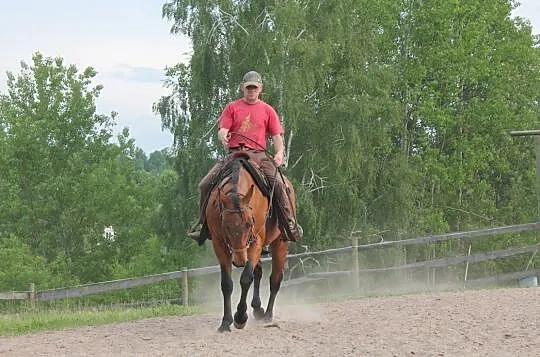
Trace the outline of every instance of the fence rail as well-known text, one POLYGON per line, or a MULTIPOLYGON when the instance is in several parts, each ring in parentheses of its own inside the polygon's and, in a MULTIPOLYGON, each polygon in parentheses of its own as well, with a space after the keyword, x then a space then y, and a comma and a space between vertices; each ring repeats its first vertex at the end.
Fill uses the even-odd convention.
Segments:
POLYGON ((14 292, 8 292, 0 293, 0 300, 26 300, 30 299, 30 291, 20 292, 12 291, 14 292))
MULTIPOLYGON (((288 255, 288 259, 301 259, 309 257, 328 256, 339 254, 352 253, 352 265, 351 270, 346 270, 330 272, 318 272, 306 274, 302 277, 284 282, 282 286, 292 286, 315 280, 352 276, 354 287, 358 289, 359 285, 359 275, 374 273, 422 268, 440 268, 465 263, 472 263, 504 258, 521 254, 538 252, 540 248, 540 243, 524 247, 513 247, 508 249, 456 257, 449 257, 386 267, 359 269, 358 252, 372 249, 392 247, 402 247, 412 245, 426 244, 449 240, 461 239, 470 240, 491 235, 515 233, 540 230, 540 222, 533 223, 507 226, 464 232, 458 232, 401 240, 359 245, 357 237, 353 237, 351 246, 315 252, 308 252, 288 255)), ((182 302, 187 305, 189 299, 188 286, 188 278, 199 277, 218 273, 221 268, 217 265, 190 269, 184 268, 179 271, 168 272, 140 277, 88 284, 71 287, 36 291, 33 283, 27 292, 8 292, 0 293, 0 300, 40 300, 44 301, 86 296, 153 284, 163 281, 178 280, 182 282, 182 302)), ((528 270, 530 271, 517 272, 480 279, 465 281, 465 286, 477 286, 483 284, 490 284, 525 278, 539 275, 540 270, 528 270)), ((270 258, 262 258, 263 263, 272 259, 270 258)))
POLYGON ((505 282, 519 280, 540 275, 540 269, 511 273, 503 274, 498 274, 494 276, 465 281, 465 286, 471 286, 469 287, 478 286, 482 286, 503 283, 505 282))
POLYGON ((470 240, 487 236, 488 235, 493 235, 515 233, 540 230, 540 222, 534 222, 534 223, 497 227, 464 232, 456 232, 438 235, 429 236, 403 240, 383 242, 364 245, 357 247, 362 250, 377 248, 394 246, 395 247, 411 245, 424 244, 442 241, 458 239, 465 239, 470 240))
POLYGON ((540 248, 540 244, 537 244, 529 246, 516 248, 510 248, 506 250, 502 250, 484 253, 479 253, 465 256, 444 258, 434 260, 418 262, 395 266, 380 268, 361 269, 360 272, 368 273, 373 272, 379 272, 410 269, 421 268, 430 268, 445 267, 467 262, 472 263, 498 259, 522 254, 532 252, 536 252, 540 248))

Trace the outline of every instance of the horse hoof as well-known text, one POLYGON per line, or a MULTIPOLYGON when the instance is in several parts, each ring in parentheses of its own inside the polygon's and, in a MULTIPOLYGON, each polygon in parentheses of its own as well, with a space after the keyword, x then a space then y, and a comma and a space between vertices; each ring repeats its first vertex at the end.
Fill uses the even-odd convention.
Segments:
POLYGON ((234 316, 234 325, 237 329, 241 329, 244 328, 248 319, 248 317, 247 313, 240 314, 239 312, 236 312, 234 316))
POLYGON ((264 318, 265 314, 265 312, 263 308, 259 307, 260 308, 254 308, 253 310, 253 314, 256 320, 260 320, 264 318))
POLYGON ((239 329, 243 329, 246 325, 246 322, 242 323, 237 323, 235 320, 234 324, 235 328, 239 329))
POLYGON ((222 325, 218 328, 218 332, 222 332, 220 333, 227 332, 231 332, 231 329, 229 325, 222 325))

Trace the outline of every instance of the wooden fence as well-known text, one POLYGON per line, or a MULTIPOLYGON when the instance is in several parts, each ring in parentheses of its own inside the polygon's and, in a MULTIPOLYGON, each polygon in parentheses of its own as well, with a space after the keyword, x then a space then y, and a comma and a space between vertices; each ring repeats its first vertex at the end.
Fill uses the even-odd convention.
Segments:
MULTIPOLYGON (((351 246, 315 252, 308 252, 288 255, 289 260, 296 259, 300 261, 321 256, 328 257, 334 255, 351 254, 351 267, 347 270, 320 272, 311 272, 299 278, 284 281, 283 287, 296 285, 309 281, 342 277, 348 277, 352 279, 352 286, 356 289, 360 289, 360 277, 376 273, 395 271, 404 271, 421 268, 429 269, 447 267, 463 263, 467 264, 505 258, 528 253, 536 254, 540 247, 540 243, 522 247, 514 247, 503 250, 471 254, 458 257, 448 257, 385 267, 360 269, 359 252, 389 247, 401 247, 425 244, 450 240, 465 239, 470 243, 475 239, 491 235, 518 233, 530 231, 536 231, 540 229, 540 222, 533 223, 484 229, 466 232, 459 232, 395 241, 387 241, 378 243, 359 245, 357 237, 352 237, 351 246)), ((79 297, 148 285, 167 280, 181 280, 181 293, 183 304, 187 305, 189 301, 188 279, 220 273, 219 265, 206 267, 190 269, 184 268, 182 270, 134 278, 88 284, 72 287, 37 291, 34 284, 30 284, 29 290, 22 292, 10 292, 0 293, 0 300, 16 300, 45 301, 79 297)), ((540 269, 529 270, 497 275, 475 280, 467 280, 466 272, 463 283, 465 287, 501 283, 540 275, 540 269)), ((264 263, 272 258, 263 258, 264 263)))

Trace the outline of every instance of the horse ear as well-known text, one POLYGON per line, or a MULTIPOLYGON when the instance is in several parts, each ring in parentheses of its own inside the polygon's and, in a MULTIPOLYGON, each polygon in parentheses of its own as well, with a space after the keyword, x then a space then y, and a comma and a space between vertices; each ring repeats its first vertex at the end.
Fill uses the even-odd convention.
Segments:
POLYGON ((244 204, 248 204, 250 201, 252 197, 254 190, 254 185, 251 185, 248 191, 244 197, 243 196, 243 200, 244 204))

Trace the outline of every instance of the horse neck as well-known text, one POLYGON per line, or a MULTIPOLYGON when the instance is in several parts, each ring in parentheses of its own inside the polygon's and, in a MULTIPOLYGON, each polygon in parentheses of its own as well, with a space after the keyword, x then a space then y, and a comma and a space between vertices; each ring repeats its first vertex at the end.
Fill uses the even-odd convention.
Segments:
POLYGON ((237 158, 230 162, 229 162, 225 170, 229 179, 226 185, 229 187, 225 190, 227 195, 229 195, 233 202, 235 208, 238 209, 240 208, 240 196, 245 195, 250 187, 250 181, 253 181, 250 174, 243 168, 243 158, 237 158))
POLYGON ((239 162, 237 178, 232 180, 234 186, 233 190, 240 195, 244 195, 247 193, 251 186, 255 184, 255 183, 249 172, 244 168, 242 163, 239 162))

